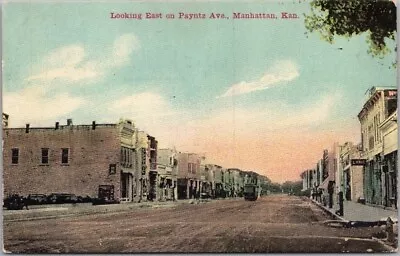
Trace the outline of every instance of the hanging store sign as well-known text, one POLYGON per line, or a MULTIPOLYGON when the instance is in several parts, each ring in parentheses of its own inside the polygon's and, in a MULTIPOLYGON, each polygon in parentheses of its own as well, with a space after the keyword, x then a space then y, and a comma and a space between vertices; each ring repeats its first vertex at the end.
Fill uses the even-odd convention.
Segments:
POLYGON ((354 166, 364 166, 366 163, 366 159, 351 159, 351 165, 354 166))

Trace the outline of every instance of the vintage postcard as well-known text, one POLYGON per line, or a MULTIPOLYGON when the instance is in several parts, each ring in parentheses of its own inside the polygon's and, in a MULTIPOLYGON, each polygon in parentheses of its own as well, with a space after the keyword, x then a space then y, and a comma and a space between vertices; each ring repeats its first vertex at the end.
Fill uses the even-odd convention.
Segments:
POLYGON ((2 110, 3 252, 10 253, 344 253, 376 253, 397 251, 398 231, 397 193, 398 163, 396 1, 273 0, 269 1, 81 1, 7 1, 2 4, 2 110))

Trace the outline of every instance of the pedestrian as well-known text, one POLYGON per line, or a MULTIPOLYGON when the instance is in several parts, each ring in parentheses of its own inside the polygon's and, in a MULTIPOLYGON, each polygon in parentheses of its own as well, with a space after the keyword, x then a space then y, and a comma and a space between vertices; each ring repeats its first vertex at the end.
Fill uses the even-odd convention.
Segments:
POLYGON ((329 181, 328 186, 328 192, 329 196, 328 203, 329 204, 328 207, 331 208, 333 207, 333 201, 334 187, 334 183, 335 185, 334 181, 329 181))
POLYGON ((322 196, 323 192, 321 188, 318 188, 317 197, 318 197, 317 201, 321 203, 322 203, 322 196))

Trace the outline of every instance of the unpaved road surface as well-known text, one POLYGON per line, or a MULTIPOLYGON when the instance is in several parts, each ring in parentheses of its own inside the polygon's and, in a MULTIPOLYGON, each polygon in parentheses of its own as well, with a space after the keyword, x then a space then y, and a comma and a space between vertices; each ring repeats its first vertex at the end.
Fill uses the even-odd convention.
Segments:
POLYGON ((4 221, 4 247, 6 251, 20 253, 123 253, 146 252, 257 252, 271 253, 292 252, 387 252, 388 248, 370 238, 379 232, 381 228, 335 228, 327 226, 321 223, 330 218, 319 208, 307 200, 291 196, 268 196, 255 201, 246 201, 242 199, 215 200, 209 203, 193 204, 178 204, 174 207, 162 208, 138 208, 123 212, 118 212, 58 218, 12 222, 4 221))

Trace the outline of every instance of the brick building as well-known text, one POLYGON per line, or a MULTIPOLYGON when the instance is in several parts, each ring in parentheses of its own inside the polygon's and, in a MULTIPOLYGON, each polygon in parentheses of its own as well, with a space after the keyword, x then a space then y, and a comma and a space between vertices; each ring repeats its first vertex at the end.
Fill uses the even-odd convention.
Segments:
MULTIPOLYGON (((384 150, 389 140, 397 145, 397 136, 394 136, 384 142, 383 130, 386 130, 383 125, 384 121, 389 119, 397 110, 397 88, 371 88, 367 99, 358 115, 361 126, 361 138, 362 150, 361 157, 367 161, 364 167, 364 195, 367 203, 389 206, 393 203, 390 202, 390 192, 387 186, 391 186, 391 180, 396 184, 394 175, 387 172, 386 163, 385 159, 393 158, 393 156, 388 156, 391 150, 384 150)), ((397 124, 397 119, 395 123, 397 124)))
POLYGON ((223 175, 223 167, 215 164, 207 164, 206 167, 208 170, 210 177, 209 175, 211 182, 211 186, 212 196, 215 197, 221 197, 224 195, 223 188, 224 187, 223 182, 224 184, 223 175))
POLYGON ((243 178, 241 174, 243 171, 237 168, 229 168, 228 171, 230 173, 231 189, 231 193, 230 191, 231 196, 235 197, 237 196, 241 196, 243 192, 244 188, 244 183, 243 178))
POLYGON ((351 200, 355 201, 363 197, 363 169, 364 159, 360 159, 360 146, 354 144, 350 142, 346 142, 341 146, 340 151, 339 165, 338 172, 341 177, 339 185, 340 187, 339 191, 343 192, 345 200, 351 200))
POLYGON ((98 124, 94 122, 90 125, 73 125, 69 118, 67 125, 61 125, 57 122, 54 127, 31 128, 28 123, 25 128, 7 128, 3 130, 4 143, 3 160, 4 170, 3 174, 5 195, 16 193, 25 196, 32 193, 73 193, 77 195, 96 197, 106 197, 117 200, 130 201, 146 199, 149 193, 150 173, 151 168, 150 161, 156 153, 150 154, 151 149, 157 150, 151 146, 149 137, 141 135, 130 120, 122 120, 116 124, 98 124))
POLYGON ((217 170, 223 167, 210 163, 208 163, 204 165, 204 170, 205 182, 202 187, 202 193, 203 193, 207 196, 214 198, 216 197, 216 174, 217 170))
POLYGON ((3 132, 4 140, 3 163, 4 194, 18 193, 24 195, 32 193, 41 193, 48 194, 56 192, 74 193, 80 195, 98 196, 100 185, 108 191, 111 197, 119 198, 121 191, 121 175, 120 152, 121 148, 118 129, 116 124, 73 125, 70 120, 66 126, 60 126, 57 122, 55 127, 37 128, 31 128, 27 123, 26 128, 6 128, 3 132))
POLYGON ((192 153, 183 153, 179 152, 177 155, 178 159, 178 175, 177 179, 178 183, 178 199, 186 199, 195 197, 196 193, 200 192, 200 184, 201 174, 200 170, 201 158, 198 154, 192 153))
POLYGON ((9 125, 9 115, 5 113, 2 113, 2 126, 3 128, 7 128, 9 125))
MULTIPOLYGON (((321 184, 320 183, 319 188, 323 189, 324 193, 329 193, 333 188, 333 194, 337 194, 339 192, 338 189, 338 185, 337 174, 339 154, 340 150, 339 143, 335 142, 330 150, 323 150, 322 166, 323 180, 321 184)), ((336 199, 336 197, 333 198, 336 199)))
POLYGON ((316 182, 317 178, 316 171, 315 169, 308 169, 304 171, 303 171, 300 176, 302 180, 303 188, 302 186, 302 191, 311 190, 316 187, 316 182))
POLYGON ((384 201, 385 206, 393 207, 397 208, 397 197, 398 157, 397 153, 398 147, 398 135, 397 110, 390 115, 381 123, 380 128, 382 132, 383 140, 383 149, 382 153, 383 161, 382 165, 384 189, 383 193, 384 201))

